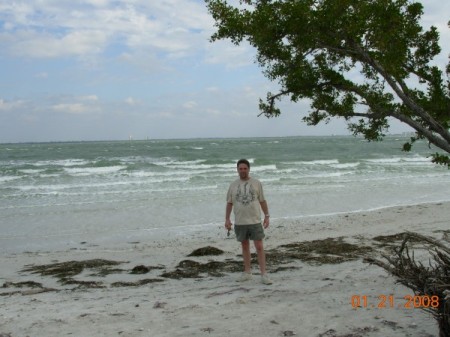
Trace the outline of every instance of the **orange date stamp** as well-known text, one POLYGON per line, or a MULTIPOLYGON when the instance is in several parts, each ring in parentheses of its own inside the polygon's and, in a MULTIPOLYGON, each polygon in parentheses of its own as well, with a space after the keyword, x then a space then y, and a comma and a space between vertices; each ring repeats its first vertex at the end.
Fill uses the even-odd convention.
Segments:
POLYGON ((350 302, 351 306, 355 309, 366 308, 389 309, 390 308, 404 308, 408 309, 423 308, 439 308, 439 296, 417 295, 406 295, 401 298, 397 298, 392 295, 384 295, 382 294, 377 296, 363 295, 352 295, 350 302))

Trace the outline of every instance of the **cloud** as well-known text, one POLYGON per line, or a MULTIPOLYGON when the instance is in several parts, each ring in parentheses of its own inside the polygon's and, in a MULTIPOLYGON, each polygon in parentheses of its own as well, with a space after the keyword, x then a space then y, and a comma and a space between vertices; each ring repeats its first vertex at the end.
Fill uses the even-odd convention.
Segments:
POLYGON ((57 112, 60 112, 74 114, 83 114, 89 112, 89 108, 81 103, 70 103, 72 104, 66 103, 62 103, 53 106, 52 109, 57 112))
POLYGON ((427 30, 431 26, 435 26, 440 34, 440 45, 442 48, 442 52, 436 57, 435 61, 438 66, 444 70, 444 65, 448 63, 449 59, 449 54, 450 52, 448 42, 450 39, 450 27, 447 25, 450 20, 447 13, 450 13, 450 2, 448 1, 443 2, 438 0, 429 0, 423 3, 424 9, 424 13, 422 19, 423 28, 427 30))
POLYGON ((11 101, 7 101, 3 99, 0 99, 0 111, 11 111, 18 108, 22 107, 25 103, 25 102, 21 100, 11 101))
POLYGON ((60 113, 67 114, 80 115, 87 114, 98 113, 102 111, 102 107, 97 96, 98 95, 86 95, 84 96, 56 98, 61 102, 56 102, 50 105, 50 110, 60 113))
POLYGON ((47 72, 40 72, 38 73, 37 73, 33 76, 36 78, 43 79, 47 79, 49 75, 48 74, 47 72))
POLYGON ((86 1, 89 5, 90 4, 97 7, 105 7, 109 4, 109 0, 88 0, 86 1))
POLYGON ((243 42, 238 46, 233 45, 227 41, 215 41, 213 45, 209 45, 205 48, 207 53, 205 57, 205 62, 211 64, 225 64, 229 68, 236 68, 250 65, 254 62, 256 53, 254 49, 250 47, 249 43, 243 42))
POLYGON ((138 104, 140 102, 132 97, 127 97, 125 100, 125 102, 127 105, 134 106, 138 104))
POLYGON ((10 47, 10 50, 14 55, 23 57, 46 58, 54 58, 68 56, 80 56, 92 54, 99 54, 105 46, 107 38, 104 32, 98 31, 79 31, 67 34, 61 37, 44 34, 46 35, 31 31, 22 31, 15 35, 17 39, 10 47))
POLYGON ((194 101, 188 101, 183 104, 183 107, 190 110, 195 109, 198 105, 198 103, 194 101))
POLYGON ((85 101, 97 102, 99 100, 97 95, 85 95, 87 96, 83 96, 79 97, 80 100, 85 101))
POLYGON ((208 87, 207 86, 206 91, 212 93, 219 92, 220 90, 218 87, 214 86, 210 87, 208 87))
POLYGON ((205 110, 205 111, 208 115, 217 116, 221 115, 221 112, 217 109, 208 108, 208 109, 205 110))
POLYGON ((96 55, 106 52, 109 47, 114 46, 132 54, 140 50, 152 50, 168 54, 172 57, 177 58, 195 53, 198 47, 203 44, 212 29, 213 23, 203 4, 194 0, 138 1, 117 1, 112 4, 107 1, 98 0, 70 1, 57 1, 44 0, 38 1, 21 0, 8 4, 0 4, 0 20, 3 24, 3 32, 0 37, 9 52, 17 56, 35 58, 54 58, 58 57, 96 55))

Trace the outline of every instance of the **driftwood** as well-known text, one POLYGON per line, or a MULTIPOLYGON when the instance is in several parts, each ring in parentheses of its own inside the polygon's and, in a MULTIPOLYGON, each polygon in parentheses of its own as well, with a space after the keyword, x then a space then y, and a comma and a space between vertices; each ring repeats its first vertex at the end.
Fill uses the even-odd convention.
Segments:
POLYGON ((406 232, 400 247, 394 248, 394 255, 381 254, 386 261, 373 258, 366 258, 365 261, 379 266, 383 268, 398 279, 398 282, 413 290, 415 295, 420 299, 425 299, 429 300, 438 297, 438 301, 434 301, 433 305, 420 305, 419 307, 431 313, 438 322, 439 330, 439 337, 450 337, 450 248, 439 241, 427 236, 416 233, 406 232), (428 262, 428 266, 424 265, 423 261, 418 261, 415 257, 414 251, 418 245, 425 248, 429 255, 428 262))

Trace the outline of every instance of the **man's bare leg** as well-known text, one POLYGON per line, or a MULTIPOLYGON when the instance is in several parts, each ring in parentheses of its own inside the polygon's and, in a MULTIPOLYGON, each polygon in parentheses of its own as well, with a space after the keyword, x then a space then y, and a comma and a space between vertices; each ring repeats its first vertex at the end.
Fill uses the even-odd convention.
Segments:
POLYGON ((254 243, 255 248, 257 253, 258 261, 261 274, 262 275, 264 275, 266 272, 266 265, 265 254, 262 240, 255 240, 254 243))
POLYGON ((251 261, 250 244, 249 240, 241 241, 243 259, 244 267, 244 272, 247 273, 251 273, 251 261))
POLYGON ((273 283, 267 275, 266 272, 266 262, 264 249, 262 240, 255 240, 254 243, 257 253, 259 266, 261 274, 261 282, 264 284, 269 285, 273 283))

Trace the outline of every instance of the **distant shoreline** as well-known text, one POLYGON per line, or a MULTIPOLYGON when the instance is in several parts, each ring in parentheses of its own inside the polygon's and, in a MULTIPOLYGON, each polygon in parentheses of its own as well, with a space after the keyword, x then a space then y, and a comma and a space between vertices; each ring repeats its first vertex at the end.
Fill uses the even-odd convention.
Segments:
MULTIPOLYGON (((259 136, 251 137, 206 137, 184 138, 150 138, 146 139, 142 138, 135 139, 131 139, 98 140, 83 140, 39 141, 8 142, 1 142, 0 146, 5 145, 13 145, 20 144, 24 145, 43 144, 62 144, 99 143, 131 142, 177 141, 193 141, 200 140, 198 141, 219 140, 234 140, 257 139, 278 139, 301 138, 347 138, 364 139, 364 137, 360 135, 356 136, 348 134, 346 135, 301 135, 281 136, 263 137, 259 136)), ((403 133, 401 134, 390 134, 385 136, 384 138, 410 138, 415 133, 403 133)))

